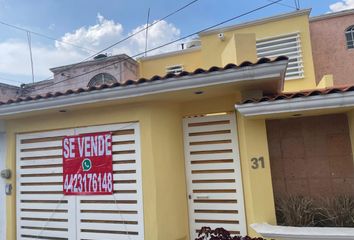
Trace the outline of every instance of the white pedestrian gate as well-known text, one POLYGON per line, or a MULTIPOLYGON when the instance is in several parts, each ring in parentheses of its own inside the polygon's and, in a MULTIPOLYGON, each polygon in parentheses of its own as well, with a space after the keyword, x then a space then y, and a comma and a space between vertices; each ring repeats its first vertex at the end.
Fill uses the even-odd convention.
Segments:
POLYGON ((17 184, 17 240, 46 239, 67 240, 144 240, 144 234, 140 150, 140 136, 138 123, 127 123, 53 131, 17 135, 17 170, 16 174, 17 184), (64 196, 62 182, 62 136, 105 131, 111 131, 113 136, 113 164, 114 194, 97 196, 64 196))
POLYGON ((236 129, 236 120, 234 114, 226 114, 224 115, 184 118, 184 128, 184 136, 186 169, 187 183, 189 198, 189 203, 190 233, 191 239, 195 239, 199 230, 204 226, 215 228, 222 227, 234 234, 246 235, 246 228, 242 184, 242 180, 236 129))

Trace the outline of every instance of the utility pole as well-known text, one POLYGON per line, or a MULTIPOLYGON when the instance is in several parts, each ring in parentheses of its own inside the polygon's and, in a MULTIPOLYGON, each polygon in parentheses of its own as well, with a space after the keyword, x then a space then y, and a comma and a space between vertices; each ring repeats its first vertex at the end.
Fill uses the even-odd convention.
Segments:
POLYGON ((150 9, 149 7, 147 16, 146 31, 146 35, 145 48, 145 52, 144 56, 146 57, 147 56, 148 40, 148 31, 149 25, 150 13, 150 9))
POLYGON ((30 58, 31 67, 32 77, 32 83, 34 83, 35 82, 34 73, 33 58, 32 53, 31 38, 31 32, 27 31, 27 37, 29 50, 30 58))

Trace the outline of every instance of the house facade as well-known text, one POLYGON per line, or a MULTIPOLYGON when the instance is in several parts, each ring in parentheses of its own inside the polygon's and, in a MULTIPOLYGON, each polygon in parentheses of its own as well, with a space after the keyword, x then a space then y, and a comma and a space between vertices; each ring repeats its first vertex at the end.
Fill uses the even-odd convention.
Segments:
MULTIPOLYGON (((139 78, 121 82, 105 76, 95 79, 95 75, 81 76, 87 87, 60 88, 23 97, 19 96, 0 104, 1 133, 0 146, 2 176, 0 187, 6 190, 0 194, 2 233, 2 239, 120 239, 154 240, 158 239, 193 240, 202 226, 223 227, 235 234, 284 239, 289 237, 301 239, 336 239, 340 233, 343 239, 353 239, 353 229, 331 229, 332 237, 324 236, 326 230, 314 233, 302 229, 307 235, 301 238, 298 232, 278 229, 275 206, 277 198, 291 194, 301 194, 314 197, 353 193, 354 183, 353 171, 354 109, 353 87, 334 88, 330 72, 325 72, 317 82, 310 30, 309 9, 291 13, 202 33, 182 51, 147 57, 139 59, 139 78), (108 147, 111 174, 109 194, 79 194, 83 190, 78 176, 67 182, 65 178, 65 139, 91 138, 92 146, 84 149, 93 155, 95 136, 109 136, 108 147), (98 84, 88 84, 93 78, 98 84), (69 185, 71 194, 66 194, 69 185)), ((51 69, 59 79, 72 68, 65 68, 51 69)), ((86 167, 84 162, 95 163, 89 158, 79 163, 78 175, 86 167)), ((92 186, 97 190, 97 180, 92 186)), ((118 74, 110 74, 116 79, 118 74)))
POLYGON ((347 10, 345 11, 328 14, 311 18, 310 21, 311 43, 312 45, 314 65, 316 74, 316 81, 318 82, 322 79, 323 75, 332 75, 334 83, 337 86, 353 85, 352 75, 353 77, 353 67, 352 69, 354 55, 353 48, 353 37, 352 30, 354 18, 354 14, 353 10, 347 10), (334 65, 333 62, 339 63, 334 65))
MULTIPOLYGON (((174 76, 129 82, 122 85, 106 85, 68 93, 57 93, 9 102, 2 105, 2 116, 12 116, 10 121, 4 120, 3 138, 6 143, 6 165, 13 174, 6 182, 14 188, 6 197, 7 239, 43 238, 60 236, 71 239, 189 239, 189 235, 195 236, 197 230, 206 224, 216 226, 218 221, 229 226, 234 233, 246 234, 248 228, 245 221, 253 218, 245 209, 244 201, 250 211, 262 212, 262 221, 274 221, 274 208, 263 208, 265 199, 272 205, 272 193, 264 189, 264 185, 258 187, 259 191, 252 190, 260 180, 271 190, 271 179, 267 183, 257 174, 241 177, 238 133, 233 112, 235 101, 241 97, 234 89, 243 90, 245 85, 256 83, 263 85, 266 92, 276 90, 287 66, 287 60, 280 58, 271 62, 263 58, 260 62, 242 67, 230 65, 226 68, 213 68, 206 71, 192 72, 183 76, 174 76), (87 133, 112 131, 113 139, 113 158, 114 194, 105 196, 63 196, 61 137, 87 133), (188 225, 188 203, 197 202, 196 210, 203 211, 196 215, 202 221, 188 225), (193 174, 185 175, 188 161, 197 163, 189 166, 193 174), (192 195, 187 194, 188 179, 193 190, 192 195), (217 222, 211 223, 210 214, 215 214, 217 222), (243 197, 243 190, 251 194, 243 197)), ((267 149, 258 147, 261 155, 267 149)), ((264 175, 271 175, 268 167, 264 175)))
POLYGON ((139 67, 140 77, 151 77, 155 75, 164 75, 179 66, 179 71, 192 71, 198 68, 209 68, 212 66, 224 66, 230 63, 240 64, 244 61, 255 61, 259 58, 264 57, 268 57, 272 58, 283 55, 289 57, 289 66, 286 75, 284 86, 284 91, 288 92, 316 88, 315 76, 313 60, 309 24, 309 18, 310 10, 306 9, 286 14, 228 27, 207 31, 199 34, 199 38, 192 41, 193 44, 185 44, 186 49, 181 51, 141 58, 139 67))

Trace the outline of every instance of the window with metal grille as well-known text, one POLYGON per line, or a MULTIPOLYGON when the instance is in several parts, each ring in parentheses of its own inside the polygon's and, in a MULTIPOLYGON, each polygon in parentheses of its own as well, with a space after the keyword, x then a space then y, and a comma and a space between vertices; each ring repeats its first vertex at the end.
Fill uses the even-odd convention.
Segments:
POLYGON ((257 50, 257 54, 259 58, 265 57, 269 58, 273 58, 279 56, 286 56, 289 58, 289 62, 285 78, 286 80, 302 78, 304 77, 304 73, 303 60, 301 48, 300 34, 298 33, 289 34, 275 37, 260 39, 258 39, 256 44, 257 50))
POLYGON ((166 67, 166 73, 169 73, 178 74, 182 72, 184 70, 182 65, 172 65, 174 66, 170 66, 166 67))
POLYGON ((347 48, 349 49, 354 48, 354 25, 352 26, 351 26, 347 28, 345 33, 346 37, 347 48))
POLYGON ((96 75, 89 81, 88 86, 89 87, 95 86, 99 86, 105 84, 112 84, 116 82, 117 82, 116 78, 111 75, 112 74, 104 73, 100 73, 96 75))

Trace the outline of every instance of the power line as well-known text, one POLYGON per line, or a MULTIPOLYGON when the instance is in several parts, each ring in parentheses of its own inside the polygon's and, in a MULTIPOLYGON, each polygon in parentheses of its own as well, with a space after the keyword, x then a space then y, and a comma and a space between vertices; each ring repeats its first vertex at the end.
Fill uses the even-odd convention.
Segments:
MULTIPOLYGON (((278 0, 273 2, 272 2, 256 8, 254 9, 228 19, 213 25, 196 32, 190 34, 185 36, 169 42, 148 50, 146 52, 150 52, 164 47, 180 41, 189 38, 194 35, 199 34, 205 31, 207 31, 219 26, 250 14, 278 3, 282 1, 283 0, 278 0)), ((131 57, 127 57, 118 61, 114 61, 114 62, 102 67, 97 68, 81 74, 67 78, 49 85, 37 89, 37 90, 41 90, 50 87, 77 77, 80 77, 88 74, 108 67, 113 65, 138 56, 143 55, 145 51, 137 54, 131 57)))
POLYGON ((92 58, 97 55, 119 44, 127 40, 140 33, 144 31, 148 28, 150 28, 160 22, 177 13, 181 11, 186 8, 200 0, 194 0, 174 11, 160 19, 155 21, 149 25, 130 35, 116 42, 88 57, 83 60, 84 61, 85 61, 92 58))
POLYGON ((15 82, 18 83, 23 84, 25 83, 17 80, 5 78, 0 76, 0 80, 11 82, 15 82))
MULTIPOLYGON (((138 34, 143 32, 154 25, 155 25, 160 22, 181 11, 193 4, 199 1, 200 0, 194 0, 186 4, 172 12, 168 14, 160 19, 155 21, 149 25, 150 24, 145 25, 147 26, 143 28, 138 31, 133 33, 118 41, 95 53, 77 63, 81 63, 93 58, 94 57, 103 52, 131 38, 138 34)), ((49 77, 44 80, 47 80, 53 78, 50 75, 49 77)))
POLYGON ((74 47, 79 48, 86 51, 92 52, 96 52, 95 50, 89 49, 85 47, 80 46, 66 41, 56 39, 56 38, 40 33, 32 31, 28 29, 24 28, 11 24, 7 23, 3 21, 0 21, 0 24, 16 29, 28 33, 28 32, 34 35, 35 35, 51 40, 59 42, 65 44, 70 45, 74 47))
POLYGON ((295 5, 297 10, 301 9, 300 8, 300 0, 295 0, 295 5))
MULTIPOLYGON (((298 8, 291 5, 286 4, 284 3, 280 3, 280 2, 276 4, 283 6, 297 10, 298 10, 298 8)), ((268 2, 275 2, 272 0, 268 0, 268 2)))

